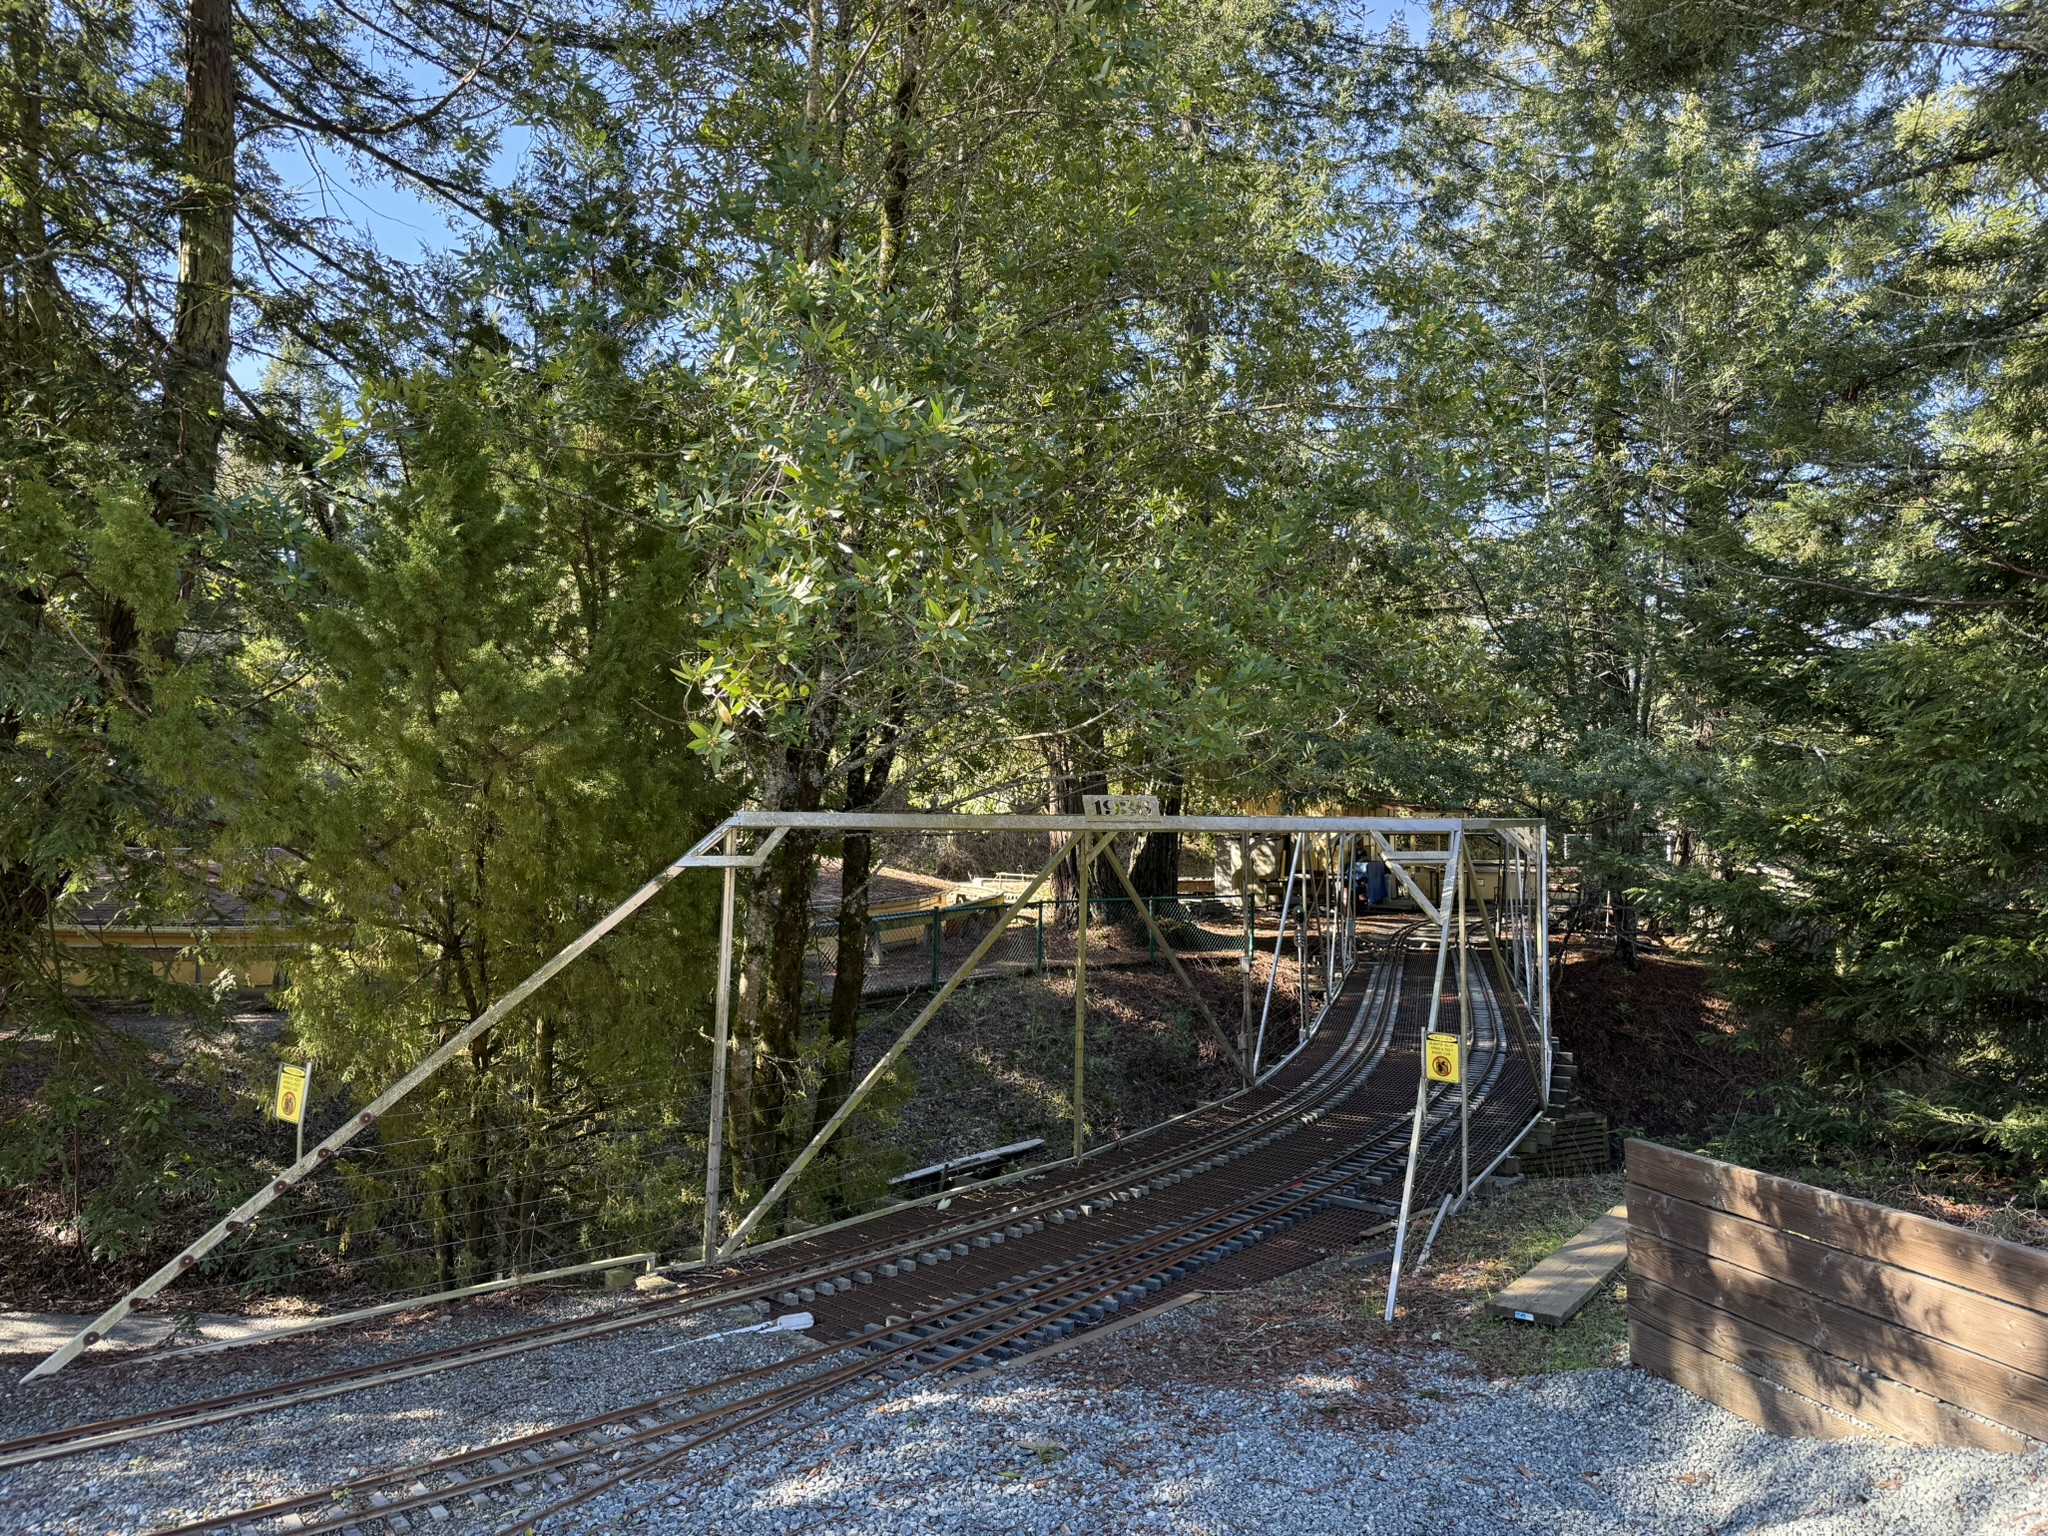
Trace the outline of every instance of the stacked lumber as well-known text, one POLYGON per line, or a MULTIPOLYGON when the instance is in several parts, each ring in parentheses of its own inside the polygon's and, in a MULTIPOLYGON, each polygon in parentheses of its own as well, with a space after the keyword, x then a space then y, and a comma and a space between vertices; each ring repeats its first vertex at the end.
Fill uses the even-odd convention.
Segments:
POLYGON ((1605 1116, 1593 1113, 1575 1113, 1546 1118, 1526 1149, 1521 1152, 1521 1171, 1534 1177, 1574 1177, 1607 1172, 1611 1156, 1609 1121, 1605 1116))
POLYGON ((1811 1436, 1882 1435, 1915 1444, 2024 1450, 2048 1430, 2048 1253, 1719 1161, 1633 1140, 1627 1143, 1630 1345, 1633 1362, 1776 1433, 1811 1436))
POLYGON ((1571 1177, 1607 1172, 1611 1158, 1611 1134, 1606 1116, 1587 1112, 1566 1113, 1576 1097, 1577 1068, 1570 1052, 1558 1051, 1554 1057, 1546 1111, 1516 1149, 1521 1174, 1540 1177, 1571 1177))

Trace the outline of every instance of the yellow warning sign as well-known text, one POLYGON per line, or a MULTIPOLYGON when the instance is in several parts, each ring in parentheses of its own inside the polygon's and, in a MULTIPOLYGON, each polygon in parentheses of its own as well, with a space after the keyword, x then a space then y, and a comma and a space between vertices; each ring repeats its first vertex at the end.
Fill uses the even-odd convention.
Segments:
POLYGON ((280 1067, 275 1100, 275 1114, 280 1121, 302 1123, 310 1070, 306 1066, 295 1064, 284 1064, 280 1067))
POLYGON ((1427 1076, 1430 1080, 1455 1083, 1460 1081, 1460 1042, 1458 1036, 1451 1034, 1431 1034, 1426 1037, 1425 1053, 1427 1076))

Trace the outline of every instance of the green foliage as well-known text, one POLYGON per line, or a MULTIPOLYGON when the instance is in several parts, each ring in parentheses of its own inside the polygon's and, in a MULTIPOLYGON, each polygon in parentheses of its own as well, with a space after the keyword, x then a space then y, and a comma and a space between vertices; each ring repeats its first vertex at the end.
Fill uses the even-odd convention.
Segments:
MULTIPOLYGON (((355 452, 391 471, 347 524, 290 552, 310 573, 292 628, 279 635, 297 677, 251 745, 258 776, 220 791, 232 843, 289 889, 311 941, 294 957, 288 1001, 296 1044, 361 1098, 372 1096, 581 931, 699 833, 717 795, 685 745, 680 690, 664 664, 684 643, 679 595, 691 573, 687 552, 660 530, 590 513, 592 494, 617 495, 599 453, 536 484, 525 454, 517 383, 483 363, 467 374, 414 376, 365 401, 355 452)), ((382 1126, 388 1156, 363 1178, 361 1220, 389 1229, 402 1211, 446 1275, 538 1262, 625 1229, 670 1244, 695 1195, 661 1174, 626 1181, 624 1167, 656 1168, 688 1139, 682 1124, 701 1107, 708 892, 685 886, 607 941, 600 955, 554 984, 527 1017, 494 1030, 382 1126), (542 1203, 599 1224, 590 1230, 551 1213, 553 1237, 534 1246, 542 1203)))
POLYGON ((6 1045, 5 1061, 16 1071, 32 1073, 40 1080, 37 1094, 18 1112, 0 1120, 0 1184, 24 1188, 54 1180, 67 1211, 64 1238, 97 1261, 117 1259, 147 1245, 167 1205, 208 1186, 191 1150, 192 1115, 154 1076, 139 1045, 66 1000, 53 999, 40 1008, 16 1007, 16 1026, 6 1045))
POLYGON ((1629 930, 1643 905, 1710 952, 1758 1028, 1789 1029, 1811 1080, 1773 1115, 1742 1122, 1731 1147, 1858 1148, 1907 1161, 1970 1155, 2005 1175, 2031 1168, 2044 1027, 2041 673, 2041 233, 2035 196, 2043 101, 2014 12, 1959 17, 1900 3, 1822 21, 1804 11, 1763 19, 1706 5, 1577 7, 1521 27, 1484 8, 1450 10, 1436 49, 1443 82, 1420 95, 1397 164, 1430 194, 1422 248, 1437 282, 1408 289, 1486 375, 1488 480, 1471 563, 1495 658, 1533 707, 1476 781, 1594 834, 1581 876, 1629 930), (1651 831, 1675 834, 1678 866, 1645 856, 1651 831))
MULTIPOLYGON (((1628 950, 1652 922, 1707 949, 1760 1028, 1790 1029, 1813 1079, 1767 1134, 2038 1167, 2048 972, 2042 645, 2044 389, 2041 92, 2025 15, 1896 4, 1761 19, 1695 3, 1440 10, 1429 42, 1361 41, 1283 0, 1236 0, 1184 13, 1120 5, 713 7, 674 27, 631 8, 528 12, 507 37, 459 5, 335 14, 264 0, 239 22, 233 297, 243 366, 190 378, 199 225, 178 25, 9 0, 0 54, 9 165, 0 219, 0 1009, 42 1074, 8 1176, 47 1179, 74 1132, 124 1144, 97 1242, 129 1242, 192 1169, 160 1089, 69 1003, 52 933, 89 889, 173 913, 215 874, 279 911, 294 933, 288 1048, 362 1100, 446 1038, 735 804, 1068 803, 1095 789, 1156 787, 1185 803, 1383 801, 1536 813, 1577 834, 1580 909, 1628 950), (469 218, 463 243, 409 267, 298 205, 278 155, 286 125, 469 218), (494 185, 495 137, 517 120, 529 152, 494 185)), ((685 884, 421 1090, 353 1178, 355 1223, 317 1220, 235 1274, 265 1284, 315 1261, 464 1276, 618 1240, 674 1248, 703 1151, 707 890, 685 884)), ((797 835, 746 892, 733 1113, 738 1198, 760 1188, 846 1083, 848 1010, 823 1023, 805 963, 817 838, 797 835)), ((796 1198, 813 1215, 878 1190, 899 1082, 796 1198)))
POLYGON ((857 265, 805 269, 792 264, 735 293, 717 322, 718 349, 699 386, 722 429, 685 454, 673 496, 677 536, 704 564, 691 642, 677 673, 710 707, 693 725, 693 746, 716 766, 739 744, 760 776, 768 749, 801 748, 819 732, 852 737, 880 725, 906 674, 957 675, 975 663, 969 648, 989 630, 989 611, 1027 556, 1017 548, 1001 471, 945 377, 957 341, 857 265))
MULTIPOLYGON (((19 369, 9 375, 7 688, 16 985, 62 986, 25 940, 89 883, 113 880, 173 912, 215 863, 290 924, 290 1049, 360 1100, 396 1076, 736 802, 833 804, 867 763, 926 794, 1044 775, 1052 757, 1229 794, 1340 786, 1361 688, 1385 734, 1416 737, 1404 706, 1473 662, 1454 622, 1417 632, 1395 546, 1429 537, 1411 501, 1400 533, 1324 425, 1357 386, 1356 279, 1329 256, 1343 180, 1342 115, 1301 111, 1284 72, 1336 73, 1336 38, 1279 4, 1237 3, 1173 20, 1132 7, 874 8, 801 38, 756 6, 722 7, 677 30, 624 11, 567 19, 535 11, 502 40, 458 8, 335 17, 265 0, 234 41, 244 134, 234 145, 240 336, 280 358, 257 389, 227 389, 219 476, 189 455, 190 367, 177 331, 206 297, 178 284, 205 232, 170 190, 188 179, 175 39, 148 26, 76 27, 71 12, 16 5, 6 58, 18 146, 4 272, 19 369), (270 158, 279 122, 479 217, 468 246, 410 272, 336 223, 305 217, 270 158), (42 108, 60 77, 126 104, 110 138, 42 108), (494 134, 517 116, 532 144, 514 184, 485 188, 494 134), (412 95, 438 69, 462 82, 445 100, 412 95)), ((690 1197, 683 1183, 617 1189, 624 1153, 700 1156, 704 891, 676 890, 381 1127, 390 1156, 352 1171, 369 1228, 300 1232, 311 1250, 464 1270, 504 1263, 506 1235, 475 1230, 483 1188, 532 1231, 531 1188, 671 1240, 690 1197), (562 1171, 601 1124, 615 1149, 562 1171)), ((811 844, 796 839, 748 899, 739 1096, 755 1173, 801 1135, 847 1048, 802 1022, 811 844)), ((297 1239, 238 1272, 268 1284, 297 1239)))

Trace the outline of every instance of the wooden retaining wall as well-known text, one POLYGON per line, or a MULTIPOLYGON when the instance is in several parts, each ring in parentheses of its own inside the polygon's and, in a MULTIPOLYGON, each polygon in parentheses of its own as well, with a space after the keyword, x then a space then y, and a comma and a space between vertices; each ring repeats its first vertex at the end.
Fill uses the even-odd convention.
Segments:
POLYGON ((1912 1443, 2020 1450, 2048 1437, 2048 1253, 1715 1160, 1631 1139, 1627 1144, 1630 1350, 1634 1363, 1777 1433, 1813 1436, 1880 1434, 1912 1443))

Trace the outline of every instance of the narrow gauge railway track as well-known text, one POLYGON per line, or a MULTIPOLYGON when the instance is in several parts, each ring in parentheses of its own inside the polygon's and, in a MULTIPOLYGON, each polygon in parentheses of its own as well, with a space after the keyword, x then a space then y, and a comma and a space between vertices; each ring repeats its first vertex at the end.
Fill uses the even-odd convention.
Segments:
MULTIPOLYGON (((626 1483, 679 1467, 694 1451, 751 1430, 768 1429, 768 1444, 919 1377, 965 1367, 988 1368, 1157 1293, 1320 1210, 1384 1183, 1405 1161, 1410 1097, 1420 1049, 1406 1018, 1426 1010, 1426 999, 1402 1001, 1402 973, 1431 968, 1416 955, 1367 992, 1314 1104, 1294 1111, 1294 1129, 1340 1117, 1351 1124, 1324 1156, 1261 1174, 1249 1167, 1199 1186, 1208 1203, 1135 1226, 1121 1235, 954 1296, 914 1314, 756 1369, 515 1439, 175 1528, 184 1534, 235 1527, 255 1532, 289 1520, 297 1531, 406 1531, 418 1510, 444 1518, 461 1505, 465 1527, 524 1532, 626 1483), (794 1425, 774 1425, 806 1407, 814 1411, 794 1425)), ((1498 1007, 1488 1006, 1478 1021, 1489 1026, 1472 1065, 1475 1106, 1495 1106, 1514 1122, 1519 1099, 1534 1105, 1534 1084, 1514 1092, 1521 1075, 1502 1071, 1513 1059, 1498 1007)), ((1436 1151, 1458 1134, 1454 1097, 1437 1094, 1425 1140, 1436 1151)), ((1275 1124, 1265 1119, 1245 1127, 1249 1157, 1274 1145, 1275 1124)), ((1159 1177, 1159 1191, 1196 1181, 1212 1164, 1159 1177)), ((994 1260, 994 1243, 955 1256, 994 1260)))
MULTIPOLYGON (((1375 1002, 1390 1010, 1401 989, 1401 959, 1419 925, 1407 921, 1383 933, 1386 957, 1376 964, 1357 964, 1323 1015, 1335 1019, 1356 1005, 1354 1028, 1329 1051, 1299 1050, 1257 1087, 1090 1154, 1081 1164, 1053 1168, 1003 1185, 963 1188, 949 1214, 915 1206, 779 1249, 780 1268, 765 1273, 740 1269, 699 1272, 678 1296, 634 1302, 599 1317, 543 1324, 497 1336, 113 1419, 104 1419, 0 1442, 0 1470, 206 1426, 587 1340, 742 1303, 768 1312, 775 1296, 799 1296, 806 1303, 853 1289, 860 1274, 904 1273, 962 1244, 993 1247, 1040 1233, 1069 1208, 1093 1217, 1114 1208, 1131 1190, 1210 1169, 1245 1153, 1261 1134, 1284 1135, 1328 1098, 1349 1061, 1344 1052, 1375 1002)), ((850 1299, 817 1304, 828 1315, 845 1309, 850 1299)))

